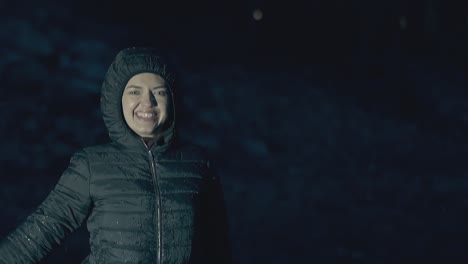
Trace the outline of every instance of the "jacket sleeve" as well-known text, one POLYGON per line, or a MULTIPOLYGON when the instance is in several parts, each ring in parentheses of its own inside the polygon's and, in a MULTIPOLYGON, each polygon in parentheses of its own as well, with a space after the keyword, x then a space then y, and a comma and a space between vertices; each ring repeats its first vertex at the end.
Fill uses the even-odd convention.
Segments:
POLYGON ((82 150, 77 152, 72 156, 68 168, 64 171, 57 184, 47 197, 31 215, 4 239, 0 243, 0 263, 10 264, 17 263, 37 263, 64 240, 66 236, 81 225, 87 217, 91 206, 91 201, 89 193, 89 167, 87 157, 84 151, 82 150))
POLYGON ((203 215, 205 217, 204 221, 205 225, 204 234, 201 235, 205 237, 205 256, 208 258, 206 263, 213 264, 231 264, 232 260, 231 245, 229 237, 227 214, 225 204, 223 191, 219 176, 216 169, 210 161, 209 166, 209 179, 207 196, 205 198, 203 207, 205 208, 203 215))

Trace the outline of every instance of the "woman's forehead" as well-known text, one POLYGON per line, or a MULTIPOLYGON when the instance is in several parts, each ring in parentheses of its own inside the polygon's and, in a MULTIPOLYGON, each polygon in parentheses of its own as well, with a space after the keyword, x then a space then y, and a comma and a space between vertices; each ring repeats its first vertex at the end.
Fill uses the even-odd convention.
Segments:
POLYGON ((126 87, 147 88, 153 89, 154 88, 166 88, 166 81, 159 75, 152 73, 142 73, 134 75, 128 82, 127 81, 126 87))

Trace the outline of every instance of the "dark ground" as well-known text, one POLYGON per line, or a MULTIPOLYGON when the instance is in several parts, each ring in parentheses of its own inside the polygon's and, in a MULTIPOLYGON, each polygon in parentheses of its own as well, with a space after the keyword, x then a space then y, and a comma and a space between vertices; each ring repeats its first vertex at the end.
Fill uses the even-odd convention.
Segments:
MULTIPOLYGON (((441 0, 397 1, 288 1, 282 4, 264 1, 228 1, 156 2, 134 1, 129 5, 107 0, 92 4, 88 1, 53 0, 43 3, 22 0, 0 3, 0 80, 3 85, 0 100, 1 149, 0 154, 0 206, 2 210, 0 236, 4 237, 41 203, 67 165, 71 154, 80 148, 106 142, 106 132, 99 111, 99 90, 104 73, 118 50, 128 46, 152 45, 160 49, 174 66, 183 105, 181 135, 205 147, 216 156, 226 198, 235 263, 467 263, 468 257, 467 204, 468 172, 466 164, 468 148, 467 4, 448 3, 441 0), (251 15, 257 7, 264 12, 263 20, 255 21, 251 15)), ((79 263, 89 250, 86 231, 83 227, 42 263, 79 263)))

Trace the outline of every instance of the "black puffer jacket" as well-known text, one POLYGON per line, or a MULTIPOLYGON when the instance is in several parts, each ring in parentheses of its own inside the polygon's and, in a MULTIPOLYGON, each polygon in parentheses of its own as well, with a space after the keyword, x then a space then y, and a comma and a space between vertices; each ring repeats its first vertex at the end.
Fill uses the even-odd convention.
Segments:
POLYGON ((126 124, 121 109, 121 97, 127 81, 137 73, 152 72, 171 80, 158 58, 151 49, 131 48, 120 52, 108 70, 102 88, 101 109, 112 143, 83 149, 74 154, 67 168, 54 189, 34 213, 30 216, 0 244, 0 263, 37 263, 63 240, 71 232, 85 222, 90 233, 90 254, 82 263, 219 263, 230 263, 227 229, 221 187, 208 158, 200 148, 178 142, 175 136, 175 110, 164 136, 164 140, 148 148, 142 139, 130 130, 126 124))

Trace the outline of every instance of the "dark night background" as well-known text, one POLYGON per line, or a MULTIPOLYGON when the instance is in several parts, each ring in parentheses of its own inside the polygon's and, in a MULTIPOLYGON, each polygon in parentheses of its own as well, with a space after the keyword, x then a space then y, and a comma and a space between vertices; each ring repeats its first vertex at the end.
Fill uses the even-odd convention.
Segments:
MULTIPOLYGON (((1 130, 0 173, 1 238, 14 229, 44 199, 68 164, 70 156, 80 148, 106 142, 107 134, 99 110, 99 92, 103 76, 116 53, 123 47, 149 45, 157 47, 173 66, 183 111, 180 127, 182 137, 204 146, 215 156, 225 193, 235 263, 467 263, 468 259, 468 170, 466 164, 468 149, 468 4, 461 1, 427 0, 347 1, 343 0, 279 1, 242 0, 232 1, 79 1, 66 0, 32 1, 0 1, 0 122, 1 130), (261 21, 253 18, 255 8, 264 12, 261 21)), ((79 263, 89 251, 86 229, 81 227, 42 263, 79 263)))

